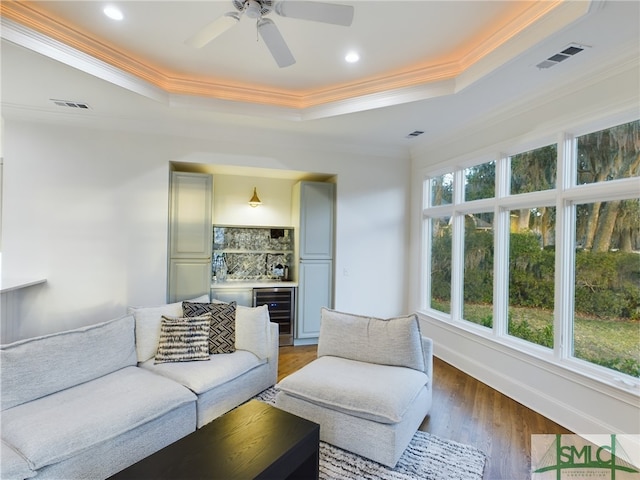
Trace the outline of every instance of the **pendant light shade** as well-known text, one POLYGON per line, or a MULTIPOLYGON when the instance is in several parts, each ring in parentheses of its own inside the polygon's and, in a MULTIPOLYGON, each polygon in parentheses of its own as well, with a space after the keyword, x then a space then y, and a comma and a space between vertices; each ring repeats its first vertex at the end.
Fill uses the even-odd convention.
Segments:
POLYGON ((256 188, 254 187, 253 195, 249 201, 249 205, 252 207, 256 207, 262 203, 257 194, 256 188))

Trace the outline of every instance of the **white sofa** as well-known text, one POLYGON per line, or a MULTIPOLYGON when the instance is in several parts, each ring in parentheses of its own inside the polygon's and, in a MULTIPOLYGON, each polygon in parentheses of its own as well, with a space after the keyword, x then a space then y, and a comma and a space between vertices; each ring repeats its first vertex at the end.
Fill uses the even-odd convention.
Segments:
POLYGON ((429 411, 432 403, 432 340, 421 335, 417 316, 411 315, 387 320, 344 313, 322 308, 317 359, 277 383, 276 407, 320 424, 321 440, 393 468, 429 411))
POLYGON ((158 307, 132 309, 131 314, 115 320, 0 346, 1 425, 0 478, 5 479, 93 479, 106 478, 179 439, 274 384, 277 378, 278 342, 278 324, 269 322, 267 307, 238 310, 236 318, 236 352, 214 355, 207 361, 154 364, 153 358, 140 358, 141 347, 157 345, 160 315, 181 315, 181 302, 158 307))

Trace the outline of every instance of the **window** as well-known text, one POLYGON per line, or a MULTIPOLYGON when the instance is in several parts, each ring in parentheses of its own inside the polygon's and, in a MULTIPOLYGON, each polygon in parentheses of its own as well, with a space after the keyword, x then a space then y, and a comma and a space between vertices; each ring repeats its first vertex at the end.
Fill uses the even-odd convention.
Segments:
POLYGON ((576 222, 576 230, 589 233, 592 229, 582 223, 595 222, 596 238, 606 237, 608 239, 596 242, 597 249, 577 248, 575 262, 575 305, 573 323, 573 355, 577 358, 616 370, 640 378, 640 309, 639 305, 640 265, 639 243, 640 202, 636 199, 578 205, 576 210, 602 211, 600 215, 593 214, 576 222), (606 227, 613 221, 613 228, 606 227), (609 220, 610 215, 616 218, 609 220))
POLYGON ((426 251, 430 253, 427 285, 431 288, 426 307, 438 318, 522 350, 597 376, 625 375, 640 378, 640 199, 637 191, 640 174, 640 119, 573 138, 558 131, 559 144, 541 143, 542 146, 430 178, 425 184, 429 190, 429 203, 424 209, 426 251), (567 341, 556 338, 560 332, 567 341))
MULTIPOLYGON (((626 196, 613 188, 589 203, 575 203, 574 214, 576 248, 574 269, 575 287, 573 321, 572 355, 580 359, 640 378, 640 199, 626 196)), ((577 184, 587 185, 640 176, 640 121, 635 121, 581 136, 576 138, 577 184)))
POLYGON ((557 151, 557 145, 552 145, 511 156, 511 194, 518 194, 551 189, 555 188, 556 179, 557 151))
POLYGON ((510 212, 511 226, 509 240, 509 291, 508 334, 544 347, 553 348, 553 339, 555 264, 555 251, 554 247, 555 231, 555 207, 538 207, 529 209, 521 209, 510 212))
POLYGON ((452 242, 450 218, 436 218, 430 219, 432 233, 431 238, 432 251, 431 254, 431 293, 430 298, 431 307, 445 313, 450 313, 451 301, 451 278, 452 268, 451 264, 452 256, 452 242))
POLYGON ((433 178, 431 181, 431 206, 438 206, 452 203, 453 195, 453 174, 446 174, 433 178))
POLYGON ((640 162, 638 158, 638 139, 640 135, 640 120, 628 123, 578 137, 576 141, 577 147, 577 162, 578 184, 594 183, 632 177, 640 176, 640 162))
POLYGON ((465 187, 465 201, 471 201, 479 199, 493 198, 495 195, 495 162, 490 162, 469 168, 464 171, 465 187))
POLYGON ((463 319, 491 328, 493 324, 493 274, 494 250, 493 213, 483 213, 474 215, 470 214, 465 216, 464 256, 463 305, 463 319))

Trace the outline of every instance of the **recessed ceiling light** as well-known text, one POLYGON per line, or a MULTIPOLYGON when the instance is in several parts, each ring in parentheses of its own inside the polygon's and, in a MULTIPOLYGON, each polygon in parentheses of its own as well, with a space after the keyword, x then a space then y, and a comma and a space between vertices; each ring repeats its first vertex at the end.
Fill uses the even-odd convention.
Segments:
POLYGON ((354 63, 359 61, 360 57, 358 53, 354 51, 350 51, 345 57, 345 61, 349 63, 354 63))
POLYGON ((121 21, 124 17, 122 11, 116 7, 112 5, 108 5, 110 6, 106 6, 103 10, 104 14, 111 19, 121 21))

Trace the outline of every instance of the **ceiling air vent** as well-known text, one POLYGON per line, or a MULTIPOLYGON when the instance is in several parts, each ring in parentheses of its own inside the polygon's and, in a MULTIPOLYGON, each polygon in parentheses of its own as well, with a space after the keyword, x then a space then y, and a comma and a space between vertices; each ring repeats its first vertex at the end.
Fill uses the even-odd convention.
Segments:
POLYGON ((424 131, 416 130, 407 135, 406 138, 413 138, 418 136, 424 133, 424 131))
POLYGON ((540 69, 544 69, 549 68, 556 65, 561 62, 583 51, 587 46, 579 44, 573 43, 566 47, 561 51, 551 56, 545 60, 535 66, 540 69))
POLYGON ((69 101, 68 100, 50 99, 53 103, 59 106, 64 107, 80 109, 90 109, 89 105, 83 102, 69 101))

